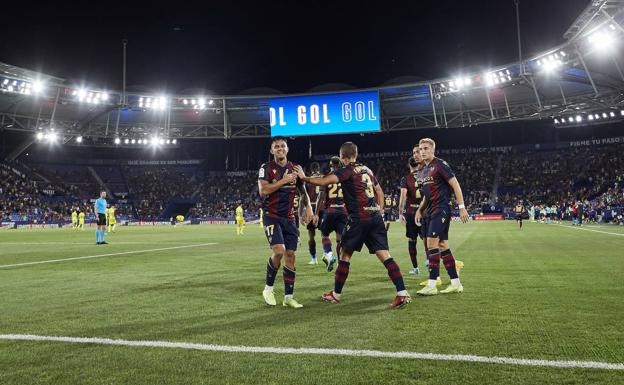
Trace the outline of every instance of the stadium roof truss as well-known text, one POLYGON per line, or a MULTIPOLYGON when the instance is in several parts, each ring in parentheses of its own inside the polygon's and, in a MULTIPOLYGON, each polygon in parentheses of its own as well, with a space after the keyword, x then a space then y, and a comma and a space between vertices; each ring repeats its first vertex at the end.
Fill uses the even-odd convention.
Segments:
MULTIPOLYGON (((624 119, 624 75, 621 62, 624 40, 624 0, 593 0, 564 34, 565 43, 548 51, 517 62, 477 72, 466 72, 457 77, 375 88, 379 92, 383 131, 393 131, 437 127, 459 127, 507 121, 550 119, 568 114, 587 114, 617 109, 617 119, 624 119)), ((164 98, 158 95, 79 88, 68 83, 63 79, 0 63, 0 129, 23 131, 55 130, 67 142, 77 136, 91 137, 104 143, 112 142, 113 138, 136 138, 157 136, 171 138, 249 138, 270 136, 268 108, 270 99, 279 95, 224 96, 177 95, 164 98), (45 85, 41 92, 37 92, 38 85, 45 85)))

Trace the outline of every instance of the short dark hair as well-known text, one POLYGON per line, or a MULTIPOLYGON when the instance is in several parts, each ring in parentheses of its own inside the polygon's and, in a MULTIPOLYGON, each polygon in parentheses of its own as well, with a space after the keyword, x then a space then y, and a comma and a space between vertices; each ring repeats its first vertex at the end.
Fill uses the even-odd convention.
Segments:
POLYGON ((320 164, 317 162, 312 162, 310 165, 310 170, 313 172, 319 172, 320 170, 320 164))
POLYGON ((410 157, 409 160, 409 165, 413 167, 415 167, 419 164, 418 163, 414 157, 410 157))
POLYGON ((274 136, 271 141, 271 145, 276 142, 279 141, 285 141, 283 142, 287 143, 287 139, 285 137, 281 136, 274 136))
POLYGON ((346 142, 342 144, 340 148, 340 152, 345 156, 349 158, 353 158, 357 156, 358 152, 358 149, 356 144, 352 142, 346 142))
POLYGON ((337 156, 333 156, 330 160, 330 164, 331 166, 336 167, 340 166, 341 162, 340 158, 337 156))

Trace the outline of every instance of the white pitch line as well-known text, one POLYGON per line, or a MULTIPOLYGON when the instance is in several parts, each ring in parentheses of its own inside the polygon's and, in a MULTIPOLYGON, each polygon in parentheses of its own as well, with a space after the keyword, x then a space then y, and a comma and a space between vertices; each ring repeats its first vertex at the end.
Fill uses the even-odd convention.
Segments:
POLYGON ((113 256, 142 253, 162 251, 179 249, 186 248, 198 247, 211 245, 215 245, 218 243, 204 243, 200 244, 197 244, 180 246, 161 248, 142 250, 129 251, 125 252, 112 253, 96 255, 77 257, 60 259, 39 261, 30 262, 4 265, 0 265, 0 269, 5 268, 24 266, 52 263, 70 261, 77 260, 98 258, 112 256, 113 256))
POLYGON ((392 352, 384 351, 319 348, 256 347, 250 346, 238 346, 177 342, 128 340, 119 339, 72 337, 46 336, 15 334, 0 334, 0 340, 19 341, 43 341, 120 346, 171 348, 208 351, 252 353, 287 354, 335 355, 342 356, 396 358, 445 361, 452 361, 514 365, 542 367, 599 369, 614 370, 624 370, 624 364, 587 361, 569 361, 524 359, 505 357, 492 357, 472 355, 405 352, 392 352))
POLYGON ((563 227, 565 228, 578 230, 582 230, 600 233, 618 236, 624 236, 624 234, 622 233, 615 233, 597 230, 581 227, 569 226, 571 225, 554 224, 557 226, 563 227))

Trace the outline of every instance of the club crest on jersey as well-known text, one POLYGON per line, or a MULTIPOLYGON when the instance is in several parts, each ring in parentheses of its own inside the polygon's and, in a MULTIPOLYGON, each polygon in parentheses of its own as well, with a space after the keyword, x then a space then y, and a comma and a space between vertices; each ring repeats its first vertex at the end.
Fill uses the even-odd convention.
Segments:
POLYGON ((442 219, 441 217, 441 222, 444 223, 445 223, 446 218, 445 220, 444 216, 442 219))

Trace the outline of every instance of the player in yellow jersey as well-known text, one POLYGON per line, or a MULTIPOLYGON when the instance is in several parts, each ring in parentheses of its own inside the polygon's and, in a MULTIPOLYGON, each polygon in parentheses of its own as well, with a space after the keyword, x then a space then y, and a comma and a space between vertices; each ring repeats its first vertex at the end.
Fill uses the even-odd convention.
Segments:
POLYGON ((515 214, 515 218, 518 224, 519 224, 519 228, 522 229, 522 225, 523 216, 526 210, 523 204, 523 200, 520 200, 517 205, 516 205, 514 210, 515 214))
POLYGON ((74 208, 71 213, 72 228, 75 229, 78 227, 78 214, 76 210, 74 208))
POLYGON ((240 203, 236 209, 236 229, 237 235, 243 235, 244 233, 245 220, 244 219, 244 211, 241 204, 240 203))
POLYGON ((115 232, 116 222, 115 211, 115 207, 111 205, 107 210, 106 212, 107 216, 107 231, 109 234, 112 230, 113 234, 115 232))
POLYGON ((263 210, 264 209, 260 208, 259 217, 259 224, 261 228, 264 228, 263 223, 263 210))
POLYGON ((85 220, 85 216, 84 211, 80 211, 80 212, 78 215, 79 220, 78 223, 78 228, 84 230, 85 220))

